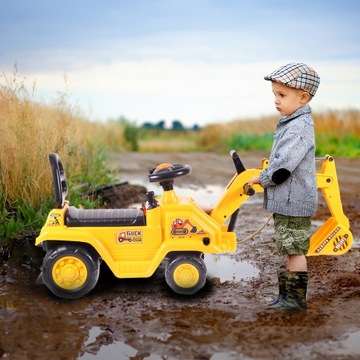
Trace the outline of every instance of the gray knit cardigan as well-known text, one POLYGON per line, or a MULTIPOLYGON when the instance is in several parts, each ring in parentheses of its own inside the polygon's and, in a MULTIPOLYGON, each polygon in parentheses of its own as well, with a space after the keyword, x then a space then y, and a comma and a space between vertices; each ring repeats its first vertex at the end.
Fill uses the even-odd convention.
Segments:
POLYGON ((315 147, 314 124, 311 115, 311 108, 307 106, 297 110, 291 115, 282 117, 279 121, 274 136, 273 144, 269 160, 269 166, 260 173, 260 180, 261 184, 264 188, 264 208, 272 212, 287 216, 302 217, 310 217, 316 212, 318 195, 317 192, 315 160, 315 147))

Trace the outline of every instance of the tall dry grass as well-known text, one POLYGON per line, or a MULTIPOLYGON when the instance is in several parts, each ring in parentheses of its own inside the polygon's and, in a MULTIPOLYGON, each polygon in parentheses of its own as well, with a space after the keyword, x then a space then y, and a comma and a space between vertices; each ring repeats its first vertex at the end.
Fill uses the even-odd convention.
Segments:
MULTIPOLYGON (((111 135, 105 133, 103 126, 84 120, 77 114, 77 110, 68 105, 66 94, 62 94, 49 105, 43 105, 34 101, 34 87, 29 91, 25 85, 26 78, 20 75, 16 70, 10 76, 4 73, 0 74, 0 132, 1 136, 0 147, 0 210, 15 208, 19 205, 27 204, 35 208, 53 194, 53 186, 49 167, 48 154, 53 151, 59 154, 68 172, 75 175, 87 171, 96 151, 96 147, 111 140, 111 135)), ((113 137, 121 129, 115 132, 115 123, 110 130, 113 137)))
POLYGON ((330 110, 320 113, 315 113, 313 114, 315 126, 316 134, 320 135, 323 134, 332 135, 336 138, 341 139, 349 135, 351 135, 357 138, 360 138, 360 111, 357 109, 349 109, 345 110, 330 110))

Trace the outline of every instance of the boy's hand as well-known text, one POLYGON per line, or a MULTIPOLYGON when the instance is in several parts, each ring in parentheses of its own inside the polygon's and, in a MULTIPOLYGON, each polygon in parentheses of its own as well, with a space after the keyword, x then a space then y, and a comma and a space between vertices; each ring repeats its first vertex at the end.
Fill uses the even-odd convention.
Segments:
POLYGON ((253 178, 248 182, 248 185, 252 187, 254 184, 261 184, 260 181, 260 180, 259 176, 257 176, 253 178))

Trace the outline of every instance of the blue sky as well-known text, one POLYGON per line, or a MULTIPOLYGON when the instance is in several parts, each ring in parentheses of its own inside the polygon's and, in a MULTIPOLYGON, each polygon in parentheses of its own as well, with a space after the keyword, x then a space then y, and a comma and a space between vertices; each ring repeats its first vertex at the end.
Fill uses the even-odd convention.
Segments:
POLYGON ((20 73, 26 75, 29 81, 36 81, 36 97, 45 102, 51 102, 59 92, 67 91, 71 102, 79 106, 86 117, 99 121, 123 116, 138 123, 147 121, 156 122, 163 119, 170 123, 177 118, 187 125, 229 121, 239 118, 276 114, 269 84, 262 77, 285 63, 295 61, 304 62, 316 69, 321 77, 320 88, 312 103, 314 111, 360 107, 360 1, 346 1, 305 0, 298 2, 283 0, 151 0, 71 1, 13 0, 2 4, 0 15, 0 70, 6 73, 11 72, 16 61, 20 73))

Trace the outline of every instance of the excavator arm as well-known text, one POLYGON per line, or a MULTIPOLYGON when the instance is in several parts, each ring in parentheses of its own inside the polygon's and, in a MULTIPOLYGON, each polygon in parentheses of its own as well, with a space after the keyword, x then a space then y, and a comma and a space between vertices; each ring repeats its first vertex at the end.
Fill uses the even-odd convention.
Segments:
MULTIPOLYGON (((313 235, 310 241, 310 248, 308 252, 308 256, 321 255, 340 255, 346 252, 351 248, 353 241, 353 237, 350 231, 350 226, 349 221, 343 211, 338 181, 336 172, 335 161, 330 155, 328 155, 316 161, 322 161, 321 169, 317 173, 317 185, 324 197, 330 213, 330 217, 313 235)), ((232 221, 237 215, 238 210, 241 206, 251 195, 246 188, 247 184, 254 176, 258 176, 268 165, 268 159, 263 159, 260 167, 255 169, 245 169, 239 159, 240 165, 236 167, 236 161, 234 160, 237 172, 227 186, 222 196, 210 214, 218 223, 223 224, 227 222, 230 224, 227 227, 228 231, 233 231, 232 221)), ((260 192, 264 189, 259 185, 254 185, 255 192, 260 192)))
MULTIPOLYGON (((261 171, 267 167, 268 163, 268 159, 263 159, 262 163, 260 168, 243 170, 239 173, 235 174, 225 189, 225 190, 218 202, 211 212, 211 217, 215 219, 218 223, 222 224, 226 222, 231 218, 232 214, 237 214, 237 211, 241 206, 251 195, 248 194, 246 187, 249 181, 254 177, 259 175, 261 171)), ((254 185, 255 192, 259 192, 263 191, 263 187, 259 185, 254 185)))
POLYGON ((350 230, 350 223, 343 210, 334 158, 327 154, 325 157, 317 160, 323 161, 320 171, 317 172, 317 185, 324 197, 331 216, 327 220, 313 235, 310 241, 310 247, 307 256, 325 255, 340 255, 346 252, 351 248, 353 241, 353 236, 350 230))

